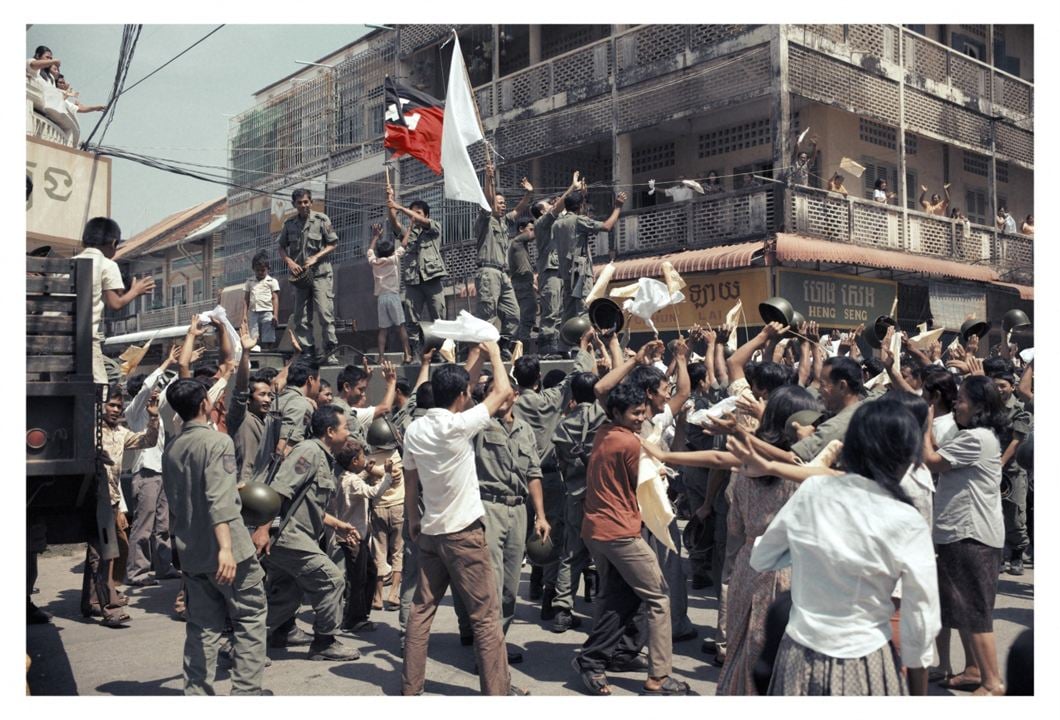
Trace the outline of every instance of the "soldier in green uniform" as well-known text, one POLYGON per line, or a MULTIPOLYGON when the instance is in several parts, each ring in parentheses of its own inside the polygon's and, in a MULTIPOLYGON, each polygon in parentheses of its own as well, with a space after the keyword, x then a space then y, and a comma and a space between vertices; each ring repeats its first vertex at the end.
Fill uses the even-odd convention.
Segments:
MULTIPOLYGON (((533 431, 541 464, 545 514, 555 535, 554 541, 561 543, 564 536, 564 492, 551 439, 562 413, 570 399, 570 376, 553 388, 541 390, 540 364, 537 356, 524 356, 515 361, 513 374, 519 386, 513 412, 515 417, 527 423, 533 431)), ((543 568, 544 593, 541 616, 544 621, 553 619, 552 600, 555 596, 555 586, 563 582, 556 577, 560 569, 558 559, 543 568)), ((575 359, 573 372, 590 371, 595 368, 595 360, 587 348, 592 333, 588 330, 582 337, 580 350, 575 359)), ((572 622, 568 614, 567 618, 556 622, 572 622)))
POLYGON ((163 480, 172 518, 171 531, 180 558, 187 596, 187 621, 183 663, 185 695, 214 695, 213 680, 227 616, 234 628, 231 677, 233 694, 261 694, 266 656, 266 599, 262 573, 251 537, 241 518, 241 503, 236 488, 236 461, 233 443, 228 436, 212 429, 208 424, 210 405, 204 385, 193 379, 178 379, 166 390, 167 400, 183 420, 182 432, 166 448, 163 458, 163 480))
POLYGON ((598 377, 591 372, 576 372, 571 375, 571 408, 564 415, 557 425, 552 437, 558 467, 564 490, 564 516, 565 536, 558 566, 553 604, 557 616, 551 630, 561 633, 576 625, 576 619, 572 614, 581 576, 593 560, 581 537, 588 460, 596 432, 606 419, 605 410, 596 402, 594 387, 598 377))
POLYGON ((558 256, 560 277, 563 283, 564 307, 562 317, 563 321, 584 314, 586 310, 585 300, 593 284, 591 259, 589 255, 589 242, 600 232, 610 232, 616 223, 627 197, 625 192, 618 193, 615 199, 615 205, 609 217, 603 222, 591 219, 585 215, 587 200, 584 181, 582 189, 569 193, 563 202, 567 213, 555 221, 552 227, 552 239, 558 256))
POLYGON ((387 188, 388 199, 387 203, 389 218, 395 238, 399 241, 405 236, 406 231, 398 218, 398 212, 405 214, 412 224, 402 266, 402 278, 404 285, 404 308, 409 336, 421 340, 419 322, 428 318, 433 321, 447 318, 442 279, 448 275, 441 251, 441 223, 430 218, 430 205, 421 199, 413 200, 407 208, 396 203, 392 189, 387 188))
POLYGON ((534 224, 529 220, 520 220, 517 224, 517 235, 513 238, 509 247, 508 260, 511 273, 511 280, 519 310, 519 324, 515 334, 515 339, 522 341, 525 348, 530 346, 532 329, 536 323, 538 306, 537 301, 537 289, 533 265, 530 260, 529 244, 534 241, 534 224))
POLYGON ((280 255, 289 268, 291 284, 295 289, 295 302, 291 320, 295 337, 307 356, 314 355, 313 314, 319 319, 325 346, 321 360, 323 364, 336 364, 335 352, 338 344, 334 326, 334 298, 332 265, 325 258, 336 249, 338 238, 327 215, 312 210, 312 196, 308 189, 300 188, 293 191, 292 200, 298 214, 285 222, 279 236, 280 255))
POLYGON ((282 455, 290 448, 304 440, 319 388, 319 366, 314 362, 307 360, 298 360, 288 368, 287 385, 279 396, 277 402, 278 410, 282 417, 279 440, 276 451, 282 455))
POLYGON ((1028 475, 1016 461, 1016 451, 1033 429, 1033 417, 1014 393, 1016 382, 1014 374, 1008 367, 990 373, 1003 402, 1003 411, 1006 421, 1003 431, 998 434, 1002 450, 1002 507, 1005 531, 1004 570, 1009 574, 1018 576, 1024 574, 1023 555, 1030 543, 1027 527, 1027 509, 1028 475))
POLYGON ((537 249, 537 278, 540 297, 540 330, 538 340, 538 352, 542 355, 558 355, 561 351, 558 332, 562 321, 563 299, 563 283, 559 271, 559 261, 552 235, 552 226, 556 219, 564 209, 564 202, 570 193, 575 191, 580 183, 580 173, 575 171, 572 183, 562 196, 551 201, 542 200, 531 206, 531 213, 534 218, 533 234, 537 249))
POLYGON ((509 229, 517 218, 528 206, 534 189, 525 176, 520 183, 526 192, 514 210, 506 213, 506 198, 495 191, 495 167, 490 163, 486 168, 484 194, 492 206, 492 211, 481 210, 473 230, 477 248, 478 271, 476 285, 478 302, 476 316, 492 323, 499 328, 502 338, 511 339, 519 325, 519 307, 509 274, 508 253, 511 241, 509 229))
POLYGON ((361 538, 353 526, 328 514, 326 510, 337 487, 334 471, 334 453, 344 446, 349 435, 342 411, 333 405, 326 405, 313 412, 310 424, 312 438, 299 444, 281 465, 271 487, 284 498, 282 516, 289 519, 272 546, 265 562, 267 571, 268 620, 271 647, 281 647, 309 644, 309 659, 343 661, 359 659, 360 655, 357 650, 344 645, 335 637, 341 618, 341 604, 345 581, 343 573, 320 547, 326 526, 333 529, 340 542, 359 543, 361 538), (294 619, 304 593, 315 611, 314 632, 312 639, 295 625, 294 619))
MULTIPOLYGON (((506 635, 514 617, 517 593, 527 538, 527 501, 532 502, 535 512, 534 531, 541 539, 549 536, 551 529, 546 519, 541 484, 541 472, 535 438, 530 426, 512 415, 513 399, 501 405, 493 416, 490 425, 473 439, 478 481, 484 510, 485 535, 497 581, 503 631, 506 635)), ((473 636, 468 614, 458 594, 454 594, 454 609, 457 613, 459 635, 467 645, 473 636)), ((522 662, 522 654, 508 650, 508 664, 522 662)), ((492 385, 491 379, 484 390, 488 395, 492 385)))

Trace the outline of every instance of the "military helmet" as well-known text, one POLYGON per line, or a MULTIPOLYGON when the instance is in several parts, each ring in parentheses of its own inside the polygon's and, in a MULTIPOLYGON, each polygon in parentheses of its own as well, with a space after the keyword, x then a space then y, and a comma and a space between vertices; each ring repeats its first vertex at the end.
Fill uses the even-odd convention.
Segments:
POLYGON ((257 527, 271 522, 280 513, 282 498, 275 490, 268 485, 258 482, 248 482, 238 489, 242 507, 241 514, 245 523, 249 526, 257 527))

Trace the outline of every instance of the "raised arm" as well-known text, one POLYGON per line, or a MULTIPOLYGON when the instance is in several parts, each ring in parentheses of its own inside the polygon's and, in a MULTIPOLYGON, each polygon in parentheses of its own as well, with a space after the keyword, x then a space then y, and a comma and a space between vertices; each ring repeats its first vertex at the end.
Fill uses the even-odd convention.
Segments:
POLYGON ((523 177, 519 183, 524 190, 524 194, 520 199, 518 203, 514 209, 507 214, 513 220, 519 217, 526 211, 529 206, 533 196, 533 187, 528 178, 523 177))
POLYGON ((691 388, 687 365, 689 350, 687 343, 684 339, 679 337, 675 344, 675 359, 677 380, 675 391, 667 403, 672 413, 675 417, 679 415, 681 409, 690 396, 691 388))
POLYGON ((719 386, 727 388, 730 383, 730 379, 724 352, 728 338, 731 332, 735 332, 735 328, 725 325, 717 331, 717 341, 715 347, 715 370, 719 386))
POLYGON ((403 234, 405 230, 398 218, 398 210, 406 210, 396 203, 394 193, 392 188, 388 186, 386 191, 387 193, 387 203, 388 216, 392 229, 395 234, 403 234))
POLYGON ((492 387, 490 392, 483 401, 491 416, 508 400, 512 392, 511 384, 507 373, 503 371, 503 362, 498 344, 493 341, 482 344, 489 355, 490 362, 494 370, 492 387))
POLYGON ((200 324, 196 315, 191 320, 181 351, 178 363, 179 365, 179 378, 189 378, 192 376, 191 371, 191 365, 194 360, 193 355, 195 352, 195 345, 198 339, 204 335, 206 326, 200 324))
POLYGON ((771 322, 764 326, 760 332, 751 340, 738 348, 727 361, 728 373, 731 383, 744 378, 744 367, 751 359, 756 350, 765 347, 773 338, 778 338, 787 327, 778 322, 771 322))
MULTIPOLYGON (((636 366, 643 363, 650 352, 655 352, 663 343, 659 340, 651 340, 643 345, 634 356, 627 358, 615 358, 618 360, 611 371, 598 380, 594 388, 594 392, 598 401, 603 405, 606 401, 610 391, 620 383, 632 370, 636 366)), ((617 339, 613 339, 612 343, 617 345, 617 339)), ((687 381, 687 368, 685 377, 687 381)))
POLYGON ((485 171, 485 179, 483 187, 483 191, 489 205, 494 214, 497 210, 496 203, 496 191, 495 168, 492 162, 486 164, 485 171))
POLYGON ((605 231, 610 232, 616 223, 620 215, 622 208, 628 197, 625 192, 619 192, 616 196, 615 201, 615 205, 609 217, 602 224, 605 231))

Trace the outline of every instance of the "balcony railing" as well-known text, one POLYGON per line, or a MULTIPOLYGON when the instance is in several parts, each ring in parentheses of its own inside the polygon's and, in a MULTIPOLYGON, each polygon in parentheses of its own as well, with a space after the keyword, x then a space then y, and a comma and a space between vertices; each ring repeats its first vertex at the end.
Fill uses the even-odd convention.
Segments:
POLYGON ((689 201, 666 204, 624 212, 616 225, 616 250, 618 255, 635 255, 654 251, 665 252, 727 244, 743 239, 758 238, 777 229, 775 200, 778 186, 758 186, 726 193, 698 196, 689 201))
POLYGON ((52 86, 40 81, 27 77, 26 90, 26 131, 27 135, 51 142, 72 147, 76 145, 79 139, 80 130, 76 112, 68 106, 61 92, 52 86))
POLYGON ((1024 235, 999 232, 994 228, 852 197, 813 188, 799 186, 790 191, 791 220, 794 232, 839 242, 951 259, 966 263, 987 265, 1001 272, 1020 271, 1027 274, 1033 274, 1033 238, 1024 235))

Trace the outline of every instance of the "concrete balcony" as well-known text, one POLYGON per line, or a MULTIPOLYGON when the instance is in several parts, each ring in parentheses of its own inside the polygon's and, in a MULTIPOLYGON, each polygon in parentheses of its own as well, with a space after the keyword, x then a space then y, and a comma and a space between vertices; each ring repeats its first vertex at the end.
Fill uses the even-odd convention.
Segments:
POLYGON ((1004 276, 1016 276, 1024 281, 1033 283, 1033 237, 1003 233, 991 227, 956 220, 802 186, 788 190, 791 216, 790 227, 792 232, 849 244, 944 258, 960 262, 991 267, 1004 276))
POLYGON ((26 135, 69 147, 75 147, 79 140, 80 130, 77 114, 66 102, 61 92, 46 83, 27 77, 26 90, 26 135))
POLYGON ((618 256, 639 255, 651 252, 670 252, 729 244, 740 240, 760 238, 777 230, 775 207, 777 191, 773 186, 761 186, 726 193, 698 196, 686 202, 671 203, 623 212, 615 228, 615 249, 618 256))

